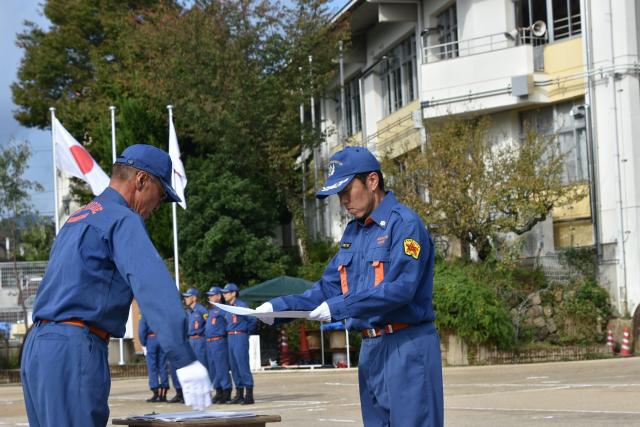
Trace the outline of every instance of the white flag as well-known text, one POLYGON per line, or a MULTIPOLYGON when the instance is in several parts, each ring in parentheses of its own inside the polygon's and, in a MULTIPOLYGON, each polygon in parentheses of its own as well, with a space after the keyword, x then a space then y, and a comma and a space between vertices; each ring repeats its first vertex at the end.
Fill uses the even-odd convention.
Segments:
POLYGON ((175 191, 182 201, 179 205, 184 209, 186 209, 186 200, 184 194, 184 190, 187 184, 187 179, 183 164, 181 160, 177 137, 172 119, 169 124, 170 127, 169 134, 169 155, 171 159, 173 168, 172 177, 172 185, 175 191))
POLYGON ((56 167, 61 171, 78 178, 88 183, 94 195, 100 195, 109 184, 110 179, 81 144, 79 144, 67 130, 62 125, 57 118, 54 118, 53 125, 53 135, 56 158, 56 167))

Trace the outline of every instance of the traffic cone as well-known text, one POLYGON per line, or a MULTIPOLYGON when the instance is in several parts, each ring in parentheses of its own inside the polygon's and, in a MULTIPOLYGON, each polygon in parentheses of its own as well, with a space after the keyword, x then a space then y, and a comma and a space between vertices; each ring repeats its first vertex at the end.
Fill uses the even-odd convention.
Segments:
POLYGON ((304 361, 310 361, 310 353, 309 348, 304 322, 301 322, 300 325, 299 346, 300 358, 304 361))
POLYGON ((624 330, 623 334, 623 338, 621 346, 620 356, 624 357, 628 357, 632 355, 630 342, 629 338, 630 336, 629 327, 625 327, 624 330))
POLYGON ((613 334, 611 330, 609 328, 607 338, 607 345, 612 353, 613 354, 615 354, 615 347, 614 343, 613 334))
POLYGON ((280 348, 280 353, 279 357, 280 365, 283 366, 289 365, 290 361, 289 354, 288 343, 285 329, 283 328, 281 329, 280 348))

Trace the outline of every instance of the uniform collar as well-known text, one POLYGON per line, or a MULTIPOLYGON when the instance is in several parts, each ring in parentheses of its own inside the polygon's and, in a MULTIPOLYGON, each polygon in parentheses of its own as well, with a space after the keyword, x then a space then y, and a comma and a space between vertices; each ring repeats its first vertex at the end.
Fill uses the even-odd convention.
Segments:
POLYGON ((398 203, 393 192, 390 191, 386 193, 379 206, 363 221, 358 220, 357 223, 360 226, 366 226, 375 223, 381 227, 381 228, 385 228, 387 226, 393 207, 398 203))
POLYGON ((115 203, 119 204, 123 206, 129 207, 127 203, 121 194, 116 190, 110 187, 107 187, 98 197, 102 199, 106 199, 115 203))

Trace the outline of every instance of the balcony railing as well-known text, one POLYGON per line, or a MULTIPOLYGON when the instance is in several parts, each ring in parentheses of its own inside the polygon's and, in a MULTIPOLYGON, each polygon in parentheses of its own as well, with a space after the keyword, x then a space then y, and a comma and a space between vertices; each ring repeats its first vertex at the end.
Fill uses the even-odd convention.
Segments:
POLYGON ((547 35, 540 37, 531 34, 531 30, 526 28, 522 28, 510 33, 498 33, 480 37, 429 46, 424 47, 423 63, 431 63, 454 58, 468 56, 490 52, 509 48, 524 44, 529 44, 534 46, 538 46, 547 43, 547 35))
POLYGON ((581 18, 579 13, 577 14, 556 20, 554 20, 554 37, 556 40, 575 36, 581 34, 581 18))

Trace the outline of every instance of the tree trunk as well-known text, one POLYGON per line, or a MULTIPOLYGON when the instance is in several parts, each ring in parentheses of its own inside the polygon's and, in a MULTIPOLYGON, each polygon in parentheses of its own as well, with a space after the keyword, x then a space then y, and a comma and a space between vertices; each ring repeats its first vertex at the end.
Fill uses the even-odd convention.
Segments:
POLYGON ((295 232, 297 236, 299 256, 303 265, 309 265, 308 244, 308 235, 303 212, 298 200, 294 197, 287 197, 287 207, 291 213, 295 232))

